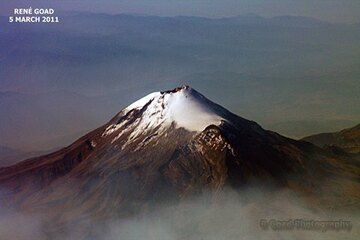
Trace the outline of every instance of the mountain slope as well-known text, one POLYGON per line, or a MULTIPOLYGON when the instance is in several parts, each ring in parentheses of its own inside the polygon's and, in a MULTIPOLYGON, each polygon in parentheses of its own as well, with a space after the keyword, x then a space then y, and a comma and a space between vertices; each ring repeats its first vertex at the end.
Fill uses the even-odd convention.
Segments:
POLYGON ((343 156, 342 158, 306 142, 292 140, 263 129, 256 123, 237 116, 209 100, 190 87, 184 86, 173 90, 153 93, 138 101, 123 110, 107 123, 84 136, 69 146, 54 153, 25 161, 10 167, 0 169, 1 201, 5 206, 12 207, 28 213, 41 213, 47 220, 44 228, 49 236, 64 229, 67 225, 76 226, 81 238, 94 237, 90 228, 78 224, 82 221, 99 221, 111 218, 120 219, 150 211, 160 204, 171 202, 181 202, 190 197, 209 191, 214 197, 227 187, 240 191, 250 185, 269 186, 276 189, 289 189, 312 206, 342 210, 358 209, 360 189, 359 184, 359 166, 350 158, 343 156), (342 187, 334 189, 334 185, 342 187))
POLYGON ((331 146, 337 147, 347 152, 354 153, 360 153, 360 124, 359 124, 355 126, 354 127, 342 130, 338 132, 330 133, 323 133, 309 136, 302 139, 302 140, 313 143, 314 144, 320 147, 331 146))

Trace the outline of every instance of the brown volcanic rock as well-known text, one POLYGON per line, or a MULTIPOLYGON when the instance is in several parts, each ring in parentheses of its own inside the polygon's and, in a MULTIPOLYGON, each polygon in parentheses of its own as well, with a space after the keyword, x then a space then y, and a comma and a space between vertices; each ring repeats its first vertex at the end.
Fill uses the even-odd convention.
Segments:
MULTIPOLYGON (((20 209, 26 212, 40 213, 49 218, 46 229, 50 232, 60 232, 67 224, 76 224, 84 219, 101 220, 112 218, 122 218, 149 211, 161 203, 172 201, 178 202, 185 198, 204 192, 220 194, 223 187, 231 187, 238 191, 253 183, 292 190, 311 204, 325 208, 348 209, 359 209, 360 190, 359 183, 359 165, 349 157, 332 153, 306 142, 297 141, 283 137, 273 132, 264 130, 256 123, 239 117, 207 99, 196 91, 188 87, 181 87, 173 90, 150 95, 126 108, 106 124, 84 136, 68 147, 49 155, 31 159, 0 170, 0 184, 2 191, 2 204, 20 209)), ((90 229, 81 229, 81 237, 89 233, 90 229)))
POLYGON ((227 179, 227 173, 228 171, 226 161, 228 155, 233 154, 231 146, 223 137, 219 128, 215 126, 210 126, 197 135, 186 145, 176 150, 173 154, 170 161, 166 164, 162 170, 166 180, 168 182, 174 187, 179 197, 185 196, 191 193, 201 192, 205 189, 212 190, 218 190, 225 186, 227 179))

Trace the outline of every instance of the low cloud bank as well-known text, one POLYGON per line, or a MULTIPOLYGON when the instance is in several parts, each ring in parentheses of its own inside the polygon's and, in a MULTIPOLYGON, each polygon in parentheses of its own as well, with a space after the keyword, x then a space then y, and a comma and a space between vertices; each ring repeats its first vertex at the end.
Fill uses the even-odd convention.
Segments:
POLYGON ((182 201, 178 204, 160 206, 155 209, 130 218, 117 220, 110 220, 100 223, 93 223, 90 219, 76 225, 69 224, 66 230, 56 234, 47 235, 44 226, 45 220, 38 216, 26 215, 8 211, 2 211, 0 219, 0 239, 78 239, 82 238, 91 239, 118 240, 178 240, 182 239, 193 240, 202 240, 269 239, 359 239, 360 235, 358 224, 360 219, 358 213, 354 213, 350 216, 345 214, 336 214, 314 209, 310 209, 300 202, 294 194, 286 191, 269 192, 251 189, 238 192, 230 190, 224 190, 217 193, 207 194, 182 201), (275 229, 269 221, 290 221, 298 219, 320 221, 347 221, 351 222, 351 227, 338 225, 334 228, 329 227, 320 229, 293 229, 288 225, 283 225, 275 229), (78 231, 87 228, 89 232, 78 231), (266 221, 267 227, 262 225, 266 221))

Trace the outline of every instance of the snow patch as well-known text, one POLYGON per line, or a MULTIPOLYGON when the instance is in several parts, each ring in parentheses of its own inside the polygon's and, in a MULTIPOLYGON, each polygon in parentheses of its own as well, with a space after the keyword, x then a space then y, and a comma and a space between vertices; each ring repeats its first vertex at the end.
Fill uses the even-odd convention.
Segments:
POLYGON ((150 94, 136 101, 124 109, 123 111, 127 112, 133 109, 137 108, 141 108, 147 104, 150 101, 156 97, 158 97, 160 94, 160 92, 155 92, 150 94))
MULTIPOLYGON (((218 125, 224 120, 217 111, 215 104, 208 100, 202 95, 189 87, 181 87, 171 91, 161 92, 154 92, 135 102, 124 109, 120 114, 123 116, 134 110, 139 110, 143 111, 141 116, 140 116, 115 137, 113 141, 115 141, 126 132, 131 132, 128 140, 134 140, 140 135, 147 131, 156 129, 157 135, 159 135, 165 129, 169 127, 173 124, 178 128, 182 127, 190 131, 202 132, 207 126, 213 124, 218 125)), ((103 136, 109 135, 121 129, 130 119, 125 119, 117 124, 112 124, 105 129, 103 136)))

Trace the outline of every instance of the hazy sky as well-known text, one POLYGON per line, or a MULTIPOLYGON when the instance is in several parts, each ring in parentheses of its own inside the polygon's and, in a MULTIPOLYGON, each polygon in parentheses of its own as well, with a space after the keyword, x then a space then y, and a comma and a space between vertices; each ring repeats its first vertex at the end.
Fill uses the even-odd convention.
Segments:
POLYGON ((1 0, 0 7, 0 13, 7 16, 13 7, 25 7, 29 6, 36 7, 54 7, 58 10, 66 10, 99 12, 114 13, 132 13, 158 15, 166 16, 181 15, 185 15, 215 17, 232 16, 241 14, 252 13, 258 14, 263 16, 296 15, 315 17, 324 20, 336 22, 360 22, 360 0, 1 0))

